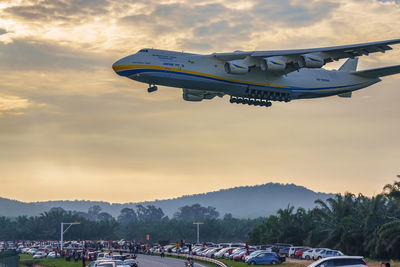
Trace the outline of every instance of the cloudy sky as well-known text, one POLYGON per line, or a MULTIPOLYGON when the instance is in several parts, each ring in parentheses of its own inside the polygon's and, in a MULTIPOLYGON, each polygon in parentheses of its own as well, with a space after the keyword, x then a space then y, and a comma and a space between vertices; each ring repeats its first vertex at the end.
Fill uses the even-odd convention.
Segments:
MULTIPOLYGON (((0 196, 26 201, 65 199, 84 199, 122 202, 160 199, 236 186, 277 182, 303 185, 313 190, 327 192, 361 192, 368 195, 379 193, 385 184, 393 182, 400 173, 400 75, 385 78, 383 82, 353 94, 351 100, 333 97, 273 104, 272 109, 229 104, 227 97, 196 103, 183 101, 181 89, 161 87, 158 92, 148 95, 147 86, 116 75, 111 68, 112 62, 145 47, 202 53, 225 52, 236 50, 261 50, 329 46, 400 38, 400 6, 398 1, 354 0, 281 0, 277 1, 213 0, 196 1, 182 0, 36 0, 8 1, 0 0, 0 196)), ((400 46, 395 46, 393 51, 361 58, 359 69, 400 64, 400 46)), ((342 62, 329 64, 326 68, 337 68, 342 62)))

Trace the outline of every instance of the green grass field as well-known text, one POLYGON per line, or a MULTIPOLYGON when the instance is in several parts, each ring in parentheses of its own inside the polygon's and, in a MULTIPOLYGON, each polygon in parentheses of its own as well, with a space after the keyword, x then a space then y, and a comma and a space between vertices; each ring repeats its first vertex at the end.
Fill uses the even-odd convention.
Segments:
MULTIPOLYGON (((71 261, 67 261, 63 258, 53 259, 44 258, 42 259, 38 259, 32 260, 32 255, 20 254, 20 265, 27 266, 31 266, 31 263, 34 262, 40 265, 48 267, 82 267, 82 261, 75 262, 72 258, 71 261)), ((86 266, 87 265, 91 262, 86 262, 86 266)))

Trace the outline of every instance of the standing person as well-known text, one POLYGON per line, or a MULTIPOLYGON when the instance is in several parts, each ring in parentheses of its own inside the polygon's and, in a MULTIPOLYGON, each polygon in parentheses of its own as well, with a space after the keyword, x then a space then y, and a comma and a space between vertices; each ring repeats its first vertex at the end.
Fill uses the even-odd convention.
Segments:
POLYGON ((189 243, 189 255, 192 255, 192 245, 193 244, 189 243))
POLYGON ((163 258, 165 257, 165 251, 164 247, 161 247, 161 255, 160 253, 162 259, 163 258))
POLYGON ((85 257, 83 254, 82 259, 82 267, 86 267, 85 257))

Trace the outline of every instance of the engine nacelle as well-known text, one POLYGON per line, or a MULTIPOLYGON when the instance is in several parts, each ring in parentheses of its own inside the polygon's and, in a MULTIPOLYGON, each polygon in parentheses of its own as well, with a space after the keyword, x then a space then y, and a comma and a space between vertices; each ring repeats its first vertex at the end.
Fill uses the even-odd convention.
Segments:
POLYGON ((268 57, 270 58, 263 58, 263 59, 260 65, 261 70, 266 71, 270 71, 275 72, 284 71, 286 68, 286 62, 280 58, 272 57, 268 57))
POLYGON ((240 60, 237 60, 227 61, 224 66, 226 72, 230 74, 244 74, 248 72, 249 72, 249 67, 244 60, 238 59, 240 60))
POLYGON ((183 95, 183 99, 187 101, 191 101, 195 102, 202 101, 204 98, 205 100, 205 95, 203 91, 190 89, 182 88, 183 95))
POLYGON ((203 100, 204 99, 204 95, 201 95, 186 93, 184 91, 183 95, 183 99, 187 101, 198 102, 203 100))
MULTIPOLYGON (((194 101, 196 102, 201 101, 204 99, 209 100, 214 98, 218 94, 215 93, 203 90, 190 89, 182 88, 183 94, 183 99, 187 101, 194 101)), ((221 97, 224 95, 219 95, 221 97)))
POLYGON ((298 64, 299 64, 299 67, 304 68, 304 67, 309 68, 320 68, 325 65, 325 61, 322 57, 310 54, 306 54, 300 56, 298 64))

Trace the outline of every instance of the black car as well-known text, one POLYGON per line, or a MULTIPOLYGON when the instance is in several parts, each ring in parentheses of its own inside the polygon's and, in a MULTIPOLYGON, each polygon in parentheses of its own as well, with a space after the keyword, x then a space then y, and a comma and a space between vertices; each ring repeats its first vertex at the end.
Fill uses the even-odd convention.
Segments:
POLYGON ((292 247, 292 245, 290 244, 277 243, 273 245, 271 249, 272 249, 273 252, 279 253, 280 249, 282 249, 292 247))
POLYGON ((289 247, 285 247, 287 248, 283 248, 279 250, 279 255, 281 255, 287 257, 288 257, 289 251, 289 247))

